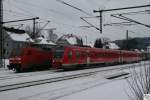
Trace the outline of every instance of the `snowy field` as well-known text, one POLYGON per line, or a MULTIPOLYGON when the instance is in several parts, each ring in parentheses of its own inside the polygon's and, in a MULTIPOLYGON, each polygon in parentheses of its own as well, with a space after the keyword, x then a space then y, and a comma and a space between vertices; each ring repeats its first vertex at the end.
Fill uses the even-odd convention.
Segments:
MULTIPOLYGON (((132 69, 131 68, 129 69, 123 69, 115 70, 103 71, 90 76, 84 77, 68 80, 51 83, 44 84, 40 85, 23 88, 8 91, 0 92, 0 100, 130 100, 129 96, 127 95, 131 95, 127 80, 128 79, 130 78, 131 74, 113 79, 106 79, 106 77, 119 73, 123 72, 132 73, 132 69)), ((2 85, 10 83, 26 81, 39 79, 44 78, 57 77, 55 76, 67 75, 75 73, 80 73, 86 71, 104 69, 106 68, 97 68, 95 69, 80 70, 78 71, 60 72, 54 73, 49 74, 48 71, 38 72, 32 72, 35 74, 33 76, 17 78, 2 80, 0 80, 0 84, 2 85), (42 73, 41 75, 37 75, 34 73, 42 73)), ((1 72, 0 70, 0 74, 2 77, 4 72, 6 74, 3 76, 15 75, 17 74, 15 74, 6 70, 2 70, 1 72)), ((124 67, 129 65, 132 66, 136 66, 140 64, 128 64, 126 65, 122 65, 112 66, 115 67, 124 67)), ((25 75, 30 74, 32 73, 20 73, 20 75, 25 75)), ((140 67, 136 67, 135 69, 140 70, 140 67)), ((139 63, 143 65, 144 62, 139 63)))

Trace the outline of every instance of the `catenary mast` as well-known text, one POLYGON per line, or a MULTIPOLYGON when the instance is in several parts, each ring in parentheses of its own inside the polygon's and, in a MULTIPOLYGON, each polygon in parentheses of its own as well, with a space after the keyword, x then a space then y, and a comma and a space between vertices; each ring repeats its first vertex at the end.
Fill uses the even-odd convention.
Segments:
POLYGON ((2 29, 3 23, 2 24, 3 20, 3 0, 0 0, 0 67, 3 67, 3 59, 4 55, 3 57, 4 53, 3 55, 4 51, 3 53, 4 50, 4 46, 3 33, 2 29))

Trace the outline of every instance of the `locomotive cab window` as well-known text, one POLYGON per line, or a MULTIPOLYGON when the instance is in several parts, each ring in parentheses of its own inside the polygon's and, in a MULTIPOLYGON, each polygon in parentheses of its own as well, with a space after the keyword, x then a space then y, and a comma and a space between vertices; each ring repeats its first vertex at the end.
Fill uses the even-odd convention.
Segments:
POLYGON ((55 48, 54 52, 55 50, 54 54, 54 58, 62 58, 64 53, 64 48, 62 47, 59 47, 55 48))
POLYGON ((55 52, 54 57, 57 58, 62 58, 63 56, 64 50, 55 50, 55 52))

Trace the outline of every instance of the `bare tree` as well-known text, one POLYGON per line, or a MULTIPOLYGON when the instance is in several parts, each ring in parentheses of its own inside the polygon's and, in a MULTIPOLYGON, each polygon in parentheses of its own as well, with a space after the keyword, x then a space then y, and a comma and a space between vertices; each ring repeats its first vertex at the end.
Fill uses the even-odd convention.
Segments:
MULTIPOLYGON (((33 28, 29 27, 31 26, 26 26, 25 30, 28 35, 32 38, 33 36, 33 28)), ((38 36, 42 36, 41 35, 40 27, 37 27, 36 25, 35 30, 35 38, 40 37, 38 36)))
POLYGON ((47 40, 54 42, 56 42, 57 38, 58 38, 57 34, 56 34, 52 31, 55 29, 49 29, 48 31, 48 35, 47 40))
POLYGON ((149 94, 150 92, 150 63, 140 63, 139 68, 140 69, 136 68, 135 69, 136 65, 131 71, 132 71, 132 77, 129 79, 127 81, 129 85, 131 91, 131 95, 130 93, 131 100, 143 100, 144 93, 145 94, 149 94))

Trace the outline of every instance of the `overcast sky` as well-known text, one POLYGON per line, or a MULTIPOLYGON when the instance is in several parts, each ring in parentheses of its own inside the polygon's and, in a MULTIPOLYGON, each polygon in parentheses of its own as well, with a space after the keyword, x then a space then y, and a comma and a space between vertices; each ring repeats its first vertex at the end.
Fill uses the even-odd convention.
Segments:
MULTIPOLYGON (((55 0, 3 0, 4 2, 4 21, 14 20, 19 19, 30 18, 38 16, 40 18, 39 22, 44 22, 39 25, 43 26, 46 23, 47 19, 51 21, 46 28, 57 28, 56 32, 57 32, 58 35, 67 34, 69 33, 78 35, 82 37, 83 37, 84 40, 87 35, 88 41, 89 42, 93 42, 96 38, 101 37, 101 36, 110 38, 112 40, 121 39, 125 38, 125 36, 126 30, 130 30, 129 35, 131 37, 146 37, 150 36, 150 28, 145 27, 140 25, 124 26, 105 26, 103 27, 104 29, 102 34, 98 33, 100 32, 94 29, 96 28, 84 28, 79 26, 88 26, 88 24, 81 20, 80 17, 89 17, 88 15, 68 6, 61 3, 55 0)), ((93 13, 93 10, 104 9, 116 8, 123 7, 136 6, 141 5, 150 4, 150 0, 62 0, 87 12, 94 16, 98 16, 100 14, 96 13, 93 13)), ((121 20, 114 18, 110 17, 110 14, 123 13, 134 11, 137 11, 150 10, 150 6, 146 8, 130 10, 117 11, 104 13, 103 16, 103 24, 107 24, 115 22, 123 22, 123 20, 121 20)), ((149 13, 143 14, 130 15, 126 15, 126 17, 128 17, 143 23, 145 24, 149 24, 150 26, 150 11, 149 13)), ((85 19, 98 27, 99 27, 99 19, 93 18, 91 19, 85 19)), ((22 23, 27 25, 27 24, 32 26, 32 22, 30 21, 28 22, 22 22, 22 23)), ((19 23, 12 23, 10 24, 6 24, 6 26, 16 25, 19 23)))

